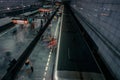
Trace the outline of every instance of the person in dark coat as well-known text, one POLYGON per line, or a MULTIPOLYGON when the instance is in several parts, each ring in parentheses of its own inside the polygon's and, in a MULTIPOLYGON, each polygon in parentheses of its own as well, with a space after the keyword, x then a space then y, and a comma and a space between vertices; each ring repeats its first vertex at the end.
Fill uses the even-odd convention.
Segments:
POLYGON ((29 59, 27 59, 25 63, 26 68, 27 72, 31 72, 29 71, 33 72, 33 67, 29 59))

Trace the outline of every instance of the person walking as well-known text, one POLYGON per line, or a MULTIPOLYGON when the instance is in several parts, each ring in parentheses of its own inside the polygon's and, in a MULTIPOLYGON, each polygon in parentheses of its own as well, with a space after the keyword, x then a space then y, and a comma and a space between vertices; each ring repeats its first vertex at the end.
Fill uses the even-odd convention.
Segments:
POLYGON ((16 41, 17 37, 16 39, 17 32, 17 29, 16 28, 12 31, 12 35, 16 41))
POLYGON ((28 58, 25 63, 26 69, 27 74, 28 73, 33 72, 33 68, 32 64, 28 58))
POLYGON ((41 24, 40 29, 44 28, 43 27, 43 20, 41 18, 41 24))

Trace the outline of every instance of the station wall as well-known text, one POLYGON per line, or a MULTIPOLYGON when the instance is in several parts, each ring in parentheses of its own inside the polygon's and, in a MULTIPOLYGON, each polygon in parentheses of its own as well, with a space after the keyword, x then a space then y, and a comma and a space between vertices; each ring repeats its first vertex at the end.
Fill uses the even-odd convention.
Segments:
POLYGON ((120 80, 120 48, 120 8, 120 0, 72 0, 71 2, 71 6, 73 9, 75 15, 76 15, 80 22, 86 30, 97 45, 99 48, 99 54, 104 62, 105 62, 107 66, 110 70, 113 75, 118 79, 120 80))

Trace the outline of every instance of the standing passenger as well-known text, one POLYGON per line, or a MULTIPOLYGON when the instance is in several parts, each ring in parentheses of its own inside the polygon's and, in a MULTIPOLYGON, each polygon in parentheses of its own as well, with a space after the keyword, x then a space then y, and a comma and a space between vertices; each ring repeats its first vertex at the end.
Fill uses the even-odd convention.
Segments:
POLYGON ((27 73, 32 72, 33 72, 33 67, 29 59, 27 59, 25 63, 27 73))
POLYGON ((16 28, 15 28, 12 33, 13 36, 16 40, 17 30, 16 28))
POLYGON ((42 30, 43 26, 43 20, 41 18, 41 25, 40 27, 42 30))

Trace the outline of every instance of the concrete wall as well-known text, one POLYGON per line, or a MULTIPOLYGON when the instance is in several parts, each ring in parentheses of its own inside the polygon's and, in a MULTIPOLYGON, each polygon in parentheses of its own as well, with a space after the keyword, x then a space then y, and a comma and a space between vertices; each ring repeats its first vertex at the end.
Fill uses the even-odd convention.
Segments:
POLYGON ((120 80, 120 0, 72 0, 71 5, 73 9, 74 7, 74 12, 77 17, 89 34, 95 42, 99 48, 100 55, 101 57, 104 61, 115 77, 120 80))

